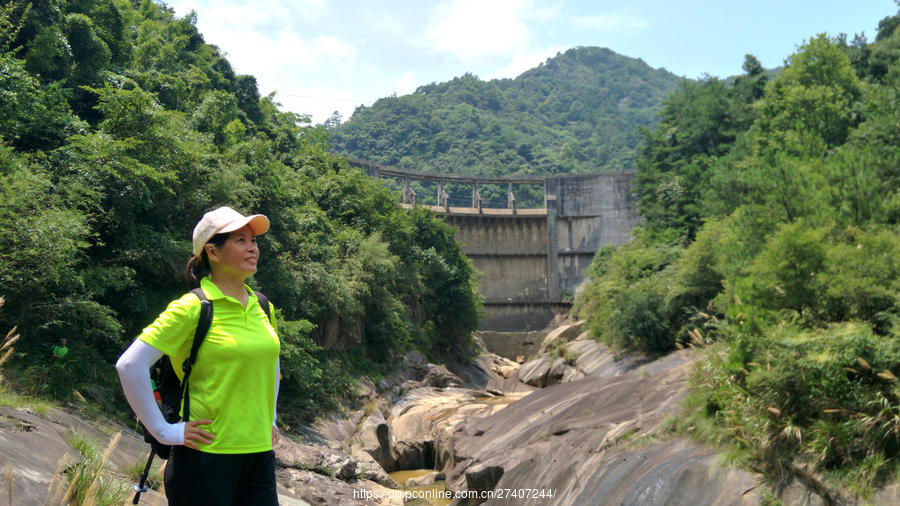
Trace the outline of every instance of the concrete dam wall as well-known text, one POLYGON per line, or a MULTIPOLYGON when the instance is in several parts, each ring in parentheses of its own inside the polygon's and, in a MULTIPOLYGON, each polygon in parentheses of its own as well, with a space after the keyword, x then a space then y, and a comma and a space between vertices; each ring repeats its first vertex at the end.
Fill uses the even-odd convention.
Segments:
POLYGON ((463 251, 482 274, 480 292, 484 299, 486 314, 479 326, 480 330, 503 332, 526 332, 543 330, 555 320, 569 311, 577 287, 585 278, 594 254, 606 245, 621 245, 630 239, 632 227, 638 222, 636 203, 632 191, 633 172, 541 177, 496 177, 431 174, 387 168, 356 162, 374 177, 390 177, 402 181, 404 206, 416 205, 416 196, 410 185, 410 179, 437 183, 437 206, 428 206, 457 229, 457 236, 463 251), (515 209, 514 184, 543 185, 545 207, 538 209, 515 209), (483 208, 479 192, 479 184, 507 185, 509 189, 509 205, 505 208, 483 208), (444 188, 445 182, 472 185, 471 207, 451 207, 444 188))
POLYGON ((631 230, 637 221, 636 203, 631 191, 632 172, 612 174, 561 176, 544 179, 546 208, 542 210, 521 210, 514 214, 508 210, 503 213, 458 209, 448 212, 438 211, 448 222, 459 229, 457 236, 464 252, 482 274, 481 293, 485 301, 486 314, 479 329, 505 332, 543 330, 558 316, 568 312, 577 286, 587 277, 587 270, 596 252, 606 245, 621 245, 631 238, 631 230))

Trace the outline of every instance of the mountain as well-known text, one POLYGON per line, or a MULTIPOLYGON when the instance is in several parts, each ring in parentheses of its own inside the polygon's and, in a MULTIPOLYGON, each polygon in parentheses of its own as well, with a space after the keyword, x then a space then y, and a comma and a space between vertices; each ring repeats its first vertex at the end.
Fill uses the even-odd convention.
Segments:
POLYGON ((662 102, 682 79, 663 69, 653 69, 641 60, 622 56, 606 48, 576 47, 556 56, 515 78, 484 81, 469 73, 448 82, 421 86, 412 94, 380 99, 369 107, 359 107, 348 121, 332 130, 332 149, 337 153, 385 165, 416 170, 468 174, 515 175, 558 173, 586 173, 632 169, 639 137, 639 128, 654 126, 662 102))

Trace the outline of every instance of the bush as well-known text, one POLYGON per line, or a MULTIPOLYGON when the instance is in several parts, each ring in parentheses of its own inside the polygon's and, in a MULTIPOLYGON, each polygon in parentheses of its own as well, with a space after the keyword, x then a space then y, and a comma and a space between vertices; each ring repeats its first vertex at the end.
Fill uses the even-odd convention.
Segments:
POLYGON ((678 318, 679 310, 670 306, 667 299, 669 286, 674 276, 676 261, 682 250, 679 246, 648 243, 638 231, 638 238, 620 247, 614 251, 608 250, 597 256, 589 270, 593 275, 576 302, 576 313, 589 321, 591 331, 595 337, 619 349, 636 350, 652 353, 661 353, 674 348, 678 325, 672 323, 678 318))
POLYGON ((833 479, 864 494, 898 467, 891 459, 900 449, 900 408, 897 403, 900 390, 894 371, 900 371, 900 341, 894 336, 879 336, 864 324, 845 323, 818 330, 802 330, 789 326, 769 330, 767 337, 754 337, 739 333, 730 343, 726 357, 715 351, 696 367, 692 379, 692 393, 688 405, 693 411, 693 418, 682 424, 708 427, 705 438, 736 447, 749 454, 749 464, 776 476, 789 472, 796 462, 806 462, 833 479))

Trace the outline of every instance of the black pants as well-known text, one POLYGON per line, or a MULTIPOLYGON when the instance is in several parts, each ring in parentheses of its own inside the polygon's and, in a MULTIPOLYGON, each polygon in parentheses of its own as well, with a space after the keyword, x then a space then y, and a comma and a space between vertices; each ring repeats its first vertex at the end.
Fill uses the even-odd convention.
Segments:
POLYGON ((197 451, 184 446, 175 446, 169 458, 164 475, 165 492, 170 506, 193 506, 208 505, 212 506, 245 505, 278 506, 275 477, 275 457, 273 451, 243 454, 216 454, 197 451))

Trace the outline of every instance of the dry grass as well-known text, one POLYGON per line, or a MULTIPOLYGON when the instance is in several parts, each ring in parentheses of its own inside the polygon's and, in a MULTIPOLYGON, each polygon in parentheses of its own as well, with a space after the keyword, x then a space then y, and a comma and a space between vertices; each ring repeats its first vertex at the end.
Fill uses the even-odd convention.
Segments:
POLYGON ((72 464, 66 456, 60 459, 55 476, 48 490, 47 506, 64 505, 87 506, 103 506, 123 504, 127 501, 129 488, 117 477, 112 475, 107 468, 108 459, 118 444, 122 433, 116 433, 111 439, 102 455, 98 456, 96 449, 80 435, 74 433, 68 440, 71 446, 82 455, 82 461, 72 464))

